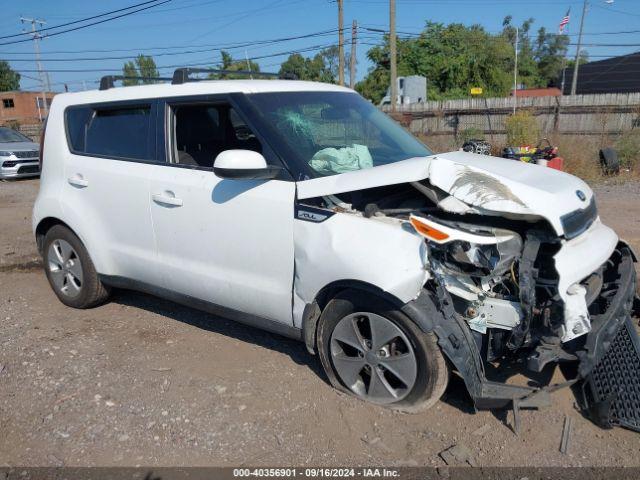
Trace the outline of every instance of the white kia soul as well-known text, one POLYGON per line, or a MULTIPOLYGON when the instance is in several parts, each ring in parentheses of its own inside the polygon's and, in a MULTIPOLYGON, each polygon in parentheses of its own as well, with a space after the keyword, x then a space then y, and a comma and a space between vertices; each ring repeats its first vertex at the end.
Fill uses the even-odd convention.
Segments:
POLYGON ((536 406, 544 385, 514 385, 491 376, 502 364, 537 371, 552 363, 573 362, 578 380, 588 382, 629 317, 635 288, 634 253, 598 217, 593 191, 580 179, 549 168, 465 152, 435 154, 353 90, 333 85, 289 80, 238 80, 192 81, 185 70, 177 71, 172 83, 113 88, 113 78, 104 78, 100 90, 57 95, 52 102, 44 139, 41 185, 33 215, 33 227, 50 286, 65 305, 88 309, 106 301, 112 287, 144 291, 306 342, 308 351, 317 353, 333 386, 363 399, 409 412, 433 405, 445 390, 451 370, 461 376, 477 407, 536 406))

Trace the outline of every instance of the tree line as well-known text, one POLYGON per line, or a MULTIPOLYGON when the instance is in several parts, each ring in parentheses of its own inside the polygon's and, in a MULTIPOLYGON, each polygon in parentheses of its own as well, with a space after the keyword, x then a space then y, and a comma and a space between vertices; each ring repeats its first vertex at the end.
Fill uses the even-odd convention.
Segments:
MULTIPOLYGON (((516 35, 518 39, 518 84, 528 88, 549 86, 556 83, 564 66, 570 66, 573 62, 565 61, 569 40, 568 36, 549 33, 542 26, 533 39, 531 33, 534 20, 529 18, 517 29, 512 23, 512 17, 504 18, 502 31, 493 35, 479 25, 467 26, 457 23, 446 25, 440 23, 428 22, 422 32, 414 38, 402 38, 397 40, 398 76, 420 75, 428 79, 428 100, 463 98, 470 96, 470 88, 481 87, 486 96, 507 97, 513 87, 516 35)), ((377 104, 385 94, 389 85, 389 40, 387 35, 381 44, 370 49, 366 55, 373 65, 363 80, 356 84, 357 91, 377 104)))
MULTIPOLYGON (((543 26, 533 34, 534 19, 525 20, 517 29, 513 24, 511 16, 506 16, 500 32, 492 34, 479 25, 447 24, 428 22, 420 33, 408 38, 397 38, 397 64, 399 76, 420 75, 428 79, 428 99, 434 100, 469 97, 471 87, 481 87, 487 96, 508 96, 513 86, 516 35, 518 39, 518 84, 527 88, 548 86, 557 82, 563 67, 570 67, 573 62, 565 60, 570 37, 547 32, 543 26)), ((298 53, 291 54, 280 66, 280 74, 292 74, 302 80, 337 83, 339 58, 338 47, 334 46, 321 50, 313 56, 306 57, 298 53)), ((368 50, 367 56, 372 64, 364 78, 356 84, 356 91, 377 104, 385 94, 389 85, 389 36, 383 35, 378 44, 368 50)), ((123 65, 124 85, 151 84, 160 73, 152 56, 141 55, 123 65)), ((221 60, 214 67, 232 72, 243 70, 260 71, 259 65, 254 61, 232 57, 230 53, 221 50, 221 60)), ((11 69, 7 62, 0 61, 0 91, 19 89, 20 75, 11 69)), ((243 75, 225 74, 210 74, 208 78, 243 78, 243 75)), ((587 58, 585 53, 580 62, 585 62, 587 58)))

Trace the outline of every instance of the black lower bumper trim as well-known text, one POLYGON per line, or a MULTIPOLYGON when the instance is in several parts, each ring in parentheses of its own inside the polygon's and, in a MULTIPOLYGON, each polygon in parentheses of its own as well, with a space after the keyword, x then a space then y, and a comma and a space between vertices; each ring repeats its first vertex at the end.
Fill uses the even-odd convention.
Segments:
POLYGON ((622 426, 633 430, 640 431, 640 341, 631 317, 628 316, 605 355, 582 383, 583 405, 589 415, 595 423, 604 428, 610 428, 614 426, 622 426))
POLYGON ((592 329, 587 335, 583 349, 577 352, 580 362, 578 370, 580 378, 586 378, 588 375, 603 358, 615 339, 618 332, 631 312, 635 293, 636 277, 632 253, 626 245, 620 244, 611 260, 617 270, 616 290, 605 313, 591 317, 592 329))

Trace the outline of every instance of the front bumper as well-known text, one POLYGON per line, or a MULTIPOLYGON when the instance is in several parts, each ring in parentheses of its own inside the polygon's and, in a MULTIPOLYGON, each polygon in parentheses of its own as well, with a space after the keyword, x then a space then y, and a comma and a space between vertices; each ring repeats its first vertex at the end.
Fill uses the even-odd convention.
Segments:
POLYGON ((622 326, 630 318, 636 289, 636 275, 633 255, 629 247, 621 241, 609 260, 608 268, 617 271, 616 279, 602 295, 607 295, 608 308, 602 313, 591 316, 592 329, 586 336, 584 347, 576 353, 580 361, 579 370, 580 377, 585 378, 604 357, 622 326))
POLYGON ((557 289, 564 306, 564 326, 562 336, 562 342, 568 342, 589 332, 592 327, 584 292, 579 286, 581 282, 608 261, 615 250, 619 240, 614 231, 603 224, 598 219, 581 235, 567 241, 563 240, 560 249, 554 256, 555 267, 559 277, 557 289))
POLYGON ((0 161, 0 179, 8 179, 29 177, 38 176, 40 173, 39 162, 37 158, 31 159, 15 159, 10 157, 8 159, 0 161))
MULTIPOLYGON (((539 388, 509 384, 488 380, 485 375, 484 362, 479 349, 467 325, 454 310, 449 293, 440 286, 436 285, 434 290, 424 290, 418 298, 403 307, 403 312, 411 318, 425 331, 435 333, 438 338, 438 343, 447 357, 451 361, 462 378, 477 408, 501 408, 518 405, 522 407, 541 407, 550 402, 549 393, 558 387, 551 386, 539 388)), ((620 329, 630 318, 635 292, 636 278, 633 253, 625 243, 620 241, 607 261, 607 268, 617 273, 608 278, 613 279, 601 293, 601 300, 608 305, 603 312, 592 316, 592 330, 584 336, 584 343, 575 352, 579 360, 578 367, 578 379, 571 382, 582 381, 600 364, 612 345, 620 329)), ((640 367, 640 361, 635 363, 640 367)))
POLYGON ((587 336, 583 351, 577 352, 580 359, 578 371, 581 378, 580 403, 586 414, 598 425, 605 428, 620 426, 640 431, 640 339, 631 315, 636 286, 636 276, 631 252, 624 244, 620 244, 614 255, 619 263, 610 267, 617 267, 616 290, 607 310, 602 314, 592 317, 593 329, 587 336))

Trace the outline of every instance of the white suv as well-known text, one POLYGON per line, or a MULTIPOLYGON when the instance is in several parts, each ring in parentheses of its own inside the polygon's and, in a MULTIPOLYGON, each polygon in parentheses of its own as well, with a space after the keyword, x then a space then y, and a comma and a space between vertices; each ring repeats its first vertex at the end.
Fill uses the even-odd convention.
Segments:
POLYGON ((374 106, 349 89, 327 84, 284 80, 226 80, 191 82, 184 74, 171 84, 113 88, 107 80, 101 90, 57 95, 53 100, 46 130, 40 191, 34 208, 33 226, 49 282, 62 303, 77 308, 93 308, 106 300, 112 287, 137 289, 304 341, 310 352, 317 352, 333 386, 369 401, 411 411, 430 406, 445 392, 450 369, 459 372, 477 406, 532 405, 538 386, 517 386, 490 379, 489 365, 508 364, 539 371, 548 363, 574 361, 584 379, 595 368, 629 314, 635 279, 633 252, 598 218, 593 191, 580 179, 548 168, 464 152, 436 155, 374 106))

